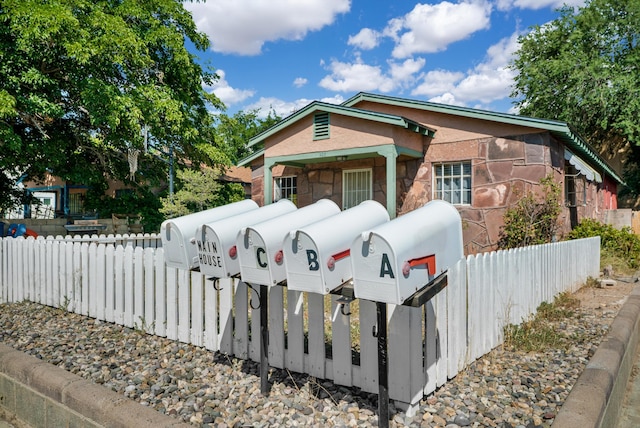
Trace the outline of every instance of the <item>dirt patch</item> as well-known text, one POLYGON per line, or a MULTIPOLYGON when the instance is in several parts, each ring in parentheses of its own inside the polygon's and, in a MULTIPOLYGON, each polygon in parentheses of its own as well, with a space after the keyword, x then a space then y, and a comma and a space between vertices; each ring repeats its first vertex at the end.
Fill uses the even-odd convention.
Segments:
POLYGON ((579 299, 583 308, 596 309, 602 309, 619 310, 627 299, 635 287, 640 285, 640 282, 634 282, 634 278, 619 278, 613 277, 613 285, 606 284, 589 286, 582 287, 574 296, 579 299))

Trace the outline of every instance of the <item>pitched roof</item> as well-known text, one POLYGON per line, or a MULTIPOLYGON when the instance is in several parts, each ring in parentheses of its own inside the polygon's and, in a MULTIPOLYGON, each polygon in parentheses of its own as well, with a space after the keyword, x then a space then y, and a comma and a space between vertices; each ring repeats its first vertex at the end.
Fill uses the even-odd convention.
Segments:
POLYGON ((617 172, 600 156, 594 148, 590 145, 566 122, 517 115, 436 103, 425 101, 415 100, 369 93, 361 92, 342 103, 343 106, 352 107, 362 101, 367 101, 453 115, 464 117, 542 129, 548 131, 589 163, 595 169, 604 172, 615 180, 620 183, 624 182, 617 172))
POLYGON ((435 131, 425 126, 414 121, 401 116, 390 114, 360 109, 347 106, 327 103, 318 101, 314 101, 303 108, 297 111, 263 132, 251 138, 248 144, 250 147, 260 143, 267 138, 294 123, 310 115, 319 111, 333 113, 356 118, 394 125, 425 135, 434 135, 435 131))

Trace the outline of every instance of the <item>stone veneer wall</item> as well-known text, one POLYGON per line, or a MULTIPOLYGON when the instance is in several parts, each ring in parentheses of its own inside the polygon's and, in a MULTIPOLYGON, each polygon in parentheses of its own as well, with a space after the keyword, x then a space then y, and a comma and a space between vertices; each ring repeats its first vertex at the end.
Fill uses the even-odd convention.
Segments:
MULTIPOLYGON (((421 206, 432 199, 432 164, 441 162, 472 161, 472 205, 459 207, 463 222, 463 234, 465 253, 472 254, 495 249, 506 209, 513 205, 518 199, 529 191, 536 191, 540 189, 539 180, 553 171, 557 181, 563 182, 564 158, 562 146, 550 138, 549 134, 530 134, 505 138, 491 137, 450 143, 432 144, 427 147, 425 160, 420 166, 414 182, 405 199, 401 212, 407 212, 421 206)), ((562 223, 566 224, 567 213, 565 208, 562 215, 562 223)))

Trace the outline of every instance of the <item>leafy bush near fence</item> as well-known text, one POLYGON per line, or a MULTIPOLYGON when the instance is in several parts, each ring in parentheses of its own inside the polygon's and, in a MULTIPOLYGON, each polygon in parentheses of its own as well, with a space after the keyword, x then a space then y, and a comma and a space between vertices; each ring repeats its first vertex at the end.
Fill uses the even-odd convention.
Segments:
POLYGON ((612 264, 615 272, 625 268, 634 270, 640 268, 640 237, 634 233, 629 227, 618 229, 611 225, 601 223, 592 219, 583 219, 581 223, 572 230, 569 235, 569 239, 577 239, 598 236, 601 238, 601 248, 602 252, 601 259, 603 265, 612 264))

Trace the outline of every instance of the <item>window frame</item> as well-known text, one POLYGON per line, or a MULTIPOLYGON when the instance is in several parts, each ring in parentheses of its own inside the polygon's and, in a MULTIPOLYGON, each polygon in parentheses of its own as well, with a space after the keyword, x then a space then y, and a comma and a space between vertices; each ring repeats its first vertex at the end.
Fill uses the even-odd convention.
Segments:
POLYGON ((297 175, 287 175, 283 176, 273 177, 273 202, 283 199, 288 199, 297 205, 297 175), (290 184, 282 187, 282 180, 291 180, 290 184), (283 190, 289 190, 287 197, 283 196, 283 190))
POLYGON ((471 160, 462 160, 460 161, 452 161, 432 163, 433 181, 433 188, 432 195, 433 199, 437 199, 444 200, 454 205, 463 206, 472 206, 473 200, 472 196, 473 180, 473 164, 471 160), (454 180, 459 180, 458 188, 454 189, 453 186, 454 180), (449 180, 449 189, 444 189, 446 180, 449 180), (460 172, 456 174, 454 169, 457 165, 460 172), (466 179, 468 179, 468 186, 465 186, 466 179), (438 180, 442 180, 440 187, 438 180), (468 172, 465 171, 465 165, 468 169, 468 172), (445 197, 448 191, 449 198, 445 197), (449 172, 444 170, 449 167, 449 172), (442 167, 442 175, 439 174, 442 167), (458 197, 454 197, 457 193, 458 197))
POLYGON ((342 171, 342 209, 345 210, 353 207, 366 200, 373 200, 373 168, 356 168, 354 169, 346 169, 342 171), (368 189, 347 189, 347 175, 358 173, 368 173, 368 189), (359 200, 356 204, 352 201, 360 199, 357 195, 347 202, 347 196, 352 194, 355 192, 368 192, 366 198, 359 200))

